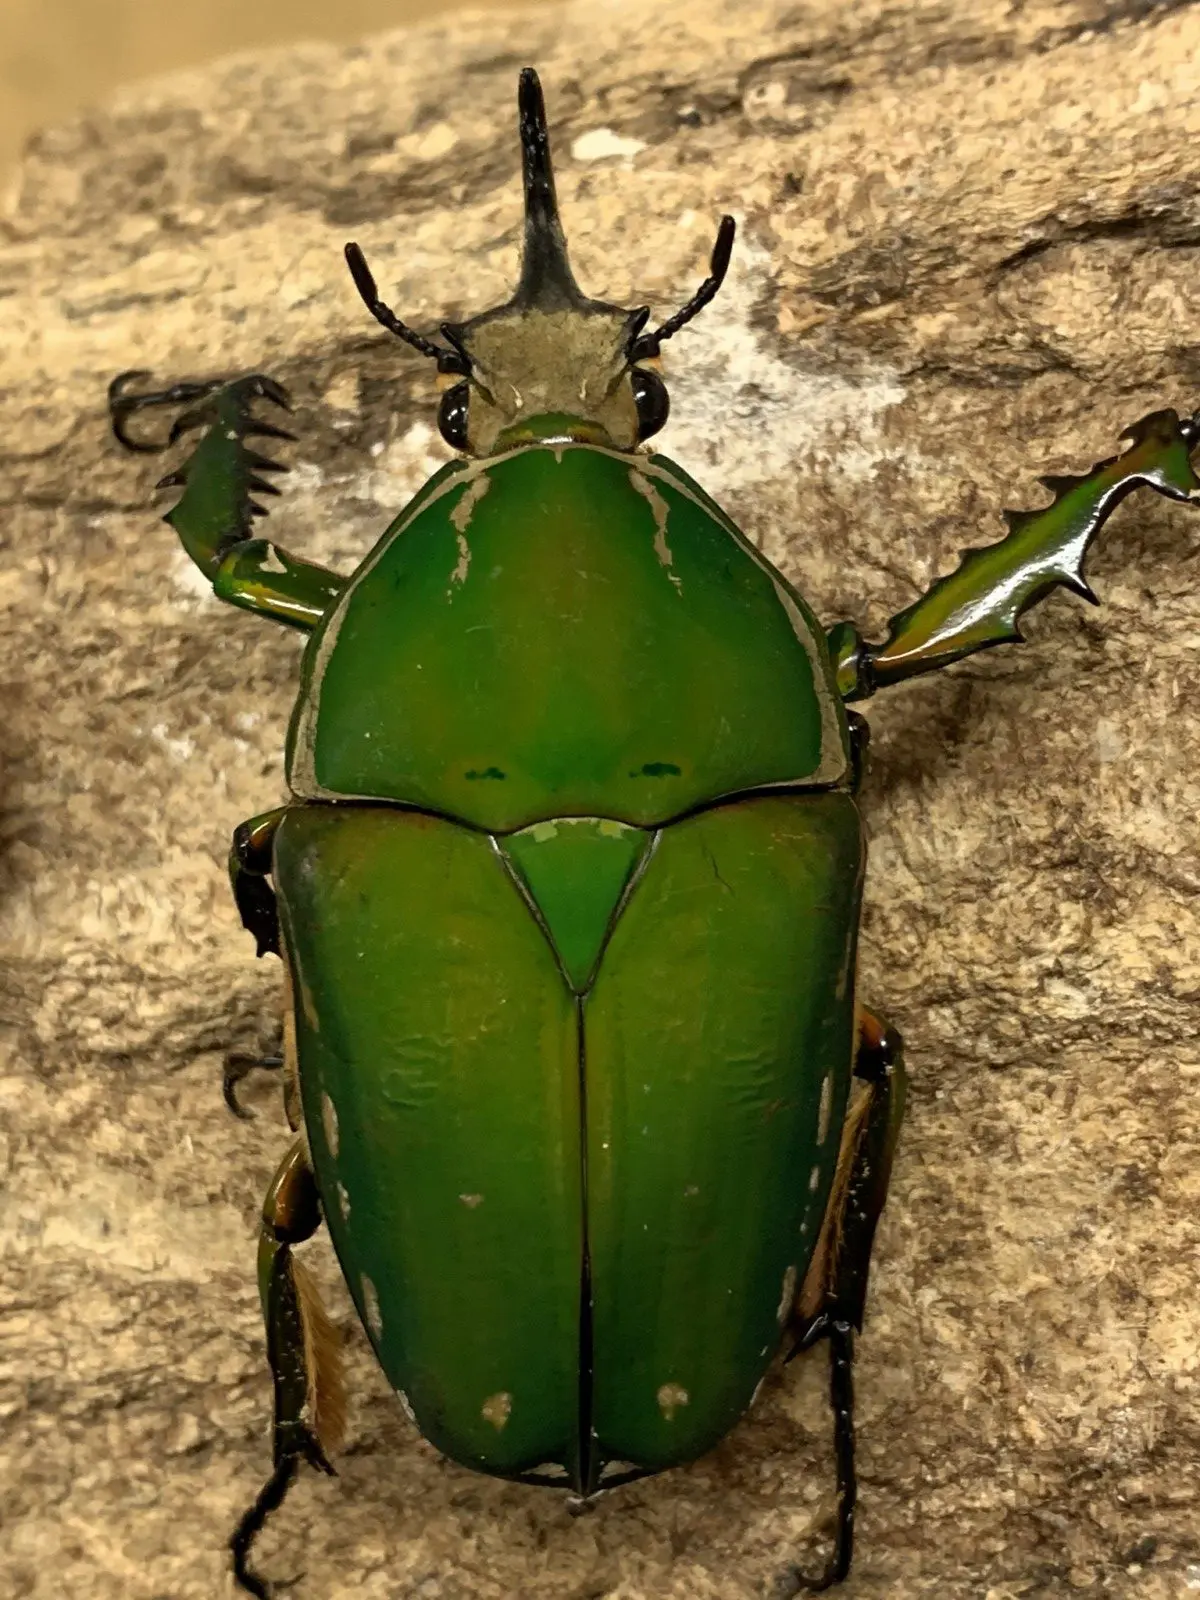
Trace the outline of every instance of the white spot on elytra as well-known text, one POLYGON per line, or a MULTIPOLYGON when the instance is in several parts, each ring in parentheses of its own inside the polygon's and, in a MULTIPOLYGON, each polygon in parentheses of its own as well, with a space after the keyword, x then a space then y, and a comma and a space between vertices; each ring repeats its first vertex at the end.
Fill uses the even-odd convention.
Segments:
POLYGON ((822 1145, 828 1136, 830 1128, 832 1107, 832 1075, 827 1073, 823 1080, 821 1088, 818 1119, 817 1142, 822 1145))
POLYGON ((662 1385, 657 1392, 657 1404, 668 1422, 672 1421, 677 1410, 689 1404, 690 1398, 688 1391, 679 1384, 671 1382, 662 1385))
POLYGON ((349 1221, 351 1207, 349 1194, 344 1184, 340 1182, 337 1185, 337 1190, 339 1206, 343 1220, 349 1221))
POLYGON ((472 1210, 479 1206, 483 1202, 484 1198, 483 1194, 471 1193, 459 1194, 459 1199, 463 1205, 472 1210))
POLYGON ((323 1093, 321 1104, 322 1125, 327 1145, 331 1156, 336 1159, 339 1153, 339 1128, 336 1108, 328 1093, 323 1093))
POLYGON ((815 1164, 811 1171, 809 1181, 809 1188, 811 1192, 815 1193, 819 1186, 821 1178, 821 1167, 815 1164))
POLYGON ((790 1265, 786 1268, 783 1278, 780 1302, 777 1311, 777 1320, 782 1326, 790 1313, 795 1298, 797 1270, 795 1265, 790 1265))
POLYGON ((607 127, 601 127, 577 136, 571 146, 571 158, 580 161, 592 161, 613 158, 631 158, 646 148, 645 142, 634 137, 624 136, 607 127))
POLYGON ((369 1330, 376 1342, 383 1336, 383 1323, 377 1290, 370 1278, 363 1274, 360 1279, 365 1319, 369 1330))
POLYGON ((512 1412, 512 1394, 506 1391, 502 1391, 488 1397, 483 1403, 481 1410, 482 1417, 500 1432, 506 1425, 512 1412))
POLYGON ((261 570, 269 573, 286 575, 288 569, 280 558, 276 548, 273 544, 267 543, 267 553, 261 564, 261 570))

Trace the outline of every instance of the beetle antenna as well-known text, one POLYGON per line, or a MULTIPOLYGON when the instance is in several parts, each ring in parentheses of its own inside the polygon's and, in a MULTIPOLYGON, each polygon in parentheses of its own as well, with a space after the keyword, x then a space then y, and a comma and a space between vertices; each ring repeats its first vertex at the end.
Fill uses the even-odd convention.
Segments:
POLYGON ((390 332, 424 355, 437 360, 439 371, 467 375, 470 367, 460 353, 438 346, 406 325, 379 297, 376 283, 358 243, 350 242, 345 245, 345 257, 358 291, 373 316, 390 332))
POLYGON ((690 321, 715 297, 723 282, 729 266, 736 229, 734 216, 726 215, 721 219, 711 257, 709 274, 689 301, 656 330, 637 339, 630 352, 630 360, 657 357, 662 342, 671 337, 690 321))

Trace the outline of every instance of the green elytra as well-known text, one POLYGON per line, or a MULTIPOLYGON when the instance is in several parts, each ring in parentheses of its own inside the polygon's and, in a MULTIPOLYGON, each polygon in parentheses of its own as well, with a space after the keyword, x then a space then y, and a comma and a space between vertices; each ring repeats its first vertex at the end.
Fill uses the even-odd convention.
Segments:
POLYGON ((1081 571, 1088 545, 1122 496, 1140 484, 1182 501, 1200 494, 1191 463, 1200 423, 1160 410, 1130 429, 1130 448, 1078 478, 1049 480, 1051 505, 1011 516, 1008 537, 968 554, 871 644, 848 622, 822 632, 810 607, 676 464, 640 449, 667 412, 653 357, 720 287, 734 232, 724 219, 707 281, 684 309, 648 335, 645 313, 585 299, 571 275, 556 204, 541 89, 528 69, 519 85, 526 226, 520 285, 510 302, 429 340, 382 304, 359 250, 346 253, 372 315, 456 380, 441 402, 442 432, 465 453, 428 482, 349 578, 302 560, 252 532, 274 463, 253 441, 286 435, 252 408, 287 397, 266 377, 133 394, 125 377, 112 386, 114 428, 127 445, 130 414, 163 402, 199 402, 171 432, 205 424, 203 439, 173 481, 184 492, 168 519, 220 598, 310 634, 287 752, 291 801, 239 827, 230 861, 235 899, 261 951, 281 951, 289 978, 287 1103, 303 1134, 283 1162, 264 1209, 260 1278, 275 1392, 275 1469, 233 1537, 235 1575, 249 1593, 269 1592, 248 1561, 253 1539, 306 1460, 324 1468, 337 1431, 334 1363, 293 1248, 325 1219, 368 1337, 427 1437, 466 1466, 585 1492, 697 1457, 743 1413, 781 1340, 829 1342, 838 1475, 837 1538, 816 1590, 849 1570, 855 1498, 850 1361, 905 1096, 899 1039, 857 1000, 854 971, 864 849, 855 798, 863 727, 845 703, 1019 635, 1019 615, 1060 584, 1089 596, 1081 571))

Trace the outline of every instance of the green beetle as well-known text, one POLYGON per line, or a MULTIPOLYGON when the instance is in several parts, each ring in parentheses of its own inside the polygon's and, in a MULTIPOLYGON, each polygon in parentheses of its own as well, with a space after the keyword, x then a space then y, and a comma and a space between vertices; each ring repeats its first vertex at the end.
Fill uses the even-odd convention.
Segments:
POLYGON ((291 437, 253 409, 287 396, 265 376, 139 393, 124 373, 109 395, 116 437, 135 450, 162 447, 129 434, 130 417, 149 406, 195 402, 169 435, 205 425, 202 441, 171 482, 184 490, 168 520, 221 599, 310 633, 286 754, 290 802, 239 827, 230 860, 235 897, 260 950, 280 953, 286 971, 285 1100, 296 1137, 264 1205, 259 1274, 275 1393, 273 1472, 231 1539, 237 1581, 252 1594, 271 1592, 249 1563, 253 1540, 306 1461, 325 1470, 341 1424, 335 1341, 293 1247, 325 1220, 368 1338, 424 1436, 462 1465, 583 1495, 691 1460, 713 1447, 745 1410, 776 1352, 829 1340, 838 1490, 836 1537, 823 1573, 792 1572, 792 1588, 826 1589, 850 1570, 855 1499, 851 1357, 905 1097, 899 1037, 856 996, 855 962, 864 851, 856 797, 866 730, 846 703, 1019 635, 1018 615, 1060 583, 1088 596, 1082 558, 1108 513, 1137 484, 1185 501, 1200 494, 1190 460, 1200 423, 1162 410, 1131 428, 1129 449, 1078 478, 1048 480, 1053 504, 1010 516, 1008 537, 965 558, 870 645, 846 622, 824 631, 803 599, 676 464, 640 448, 668 416, 659 349, 716 295, 731 256, 734 220, 722 219, 707 280, 680 311, 647 333, 648 312, 586 299, 572 277, 558 215, 541 89, 528 68, 518 87, 526 221, 520 286, 508 303, 425 339, 382 304, 360 249, 346 246, 351 273, 373 316, 446 375, 438 424, 461 456, 435 474, 349 578, 315 566, 252 534, 273 462, 252 441, 291 437))

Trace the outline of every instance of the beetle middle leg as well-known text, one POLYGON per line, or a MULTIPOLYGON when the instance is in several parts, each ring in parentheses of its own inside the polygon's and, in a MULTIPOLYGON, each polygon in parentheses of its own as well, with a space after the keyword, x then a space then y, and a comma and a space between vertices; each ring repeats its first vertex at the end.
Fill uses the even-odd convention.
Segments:
POLYGON ((874 1013, 862 1012, 854 1073, 868 1088, 848 1116, 836 1176, 817 1250, 797 1299, 794 1320, 795 1342, 788 1359, 826 1338, 830 1347, 830 1399, 833 1412, 837 1482, 837 1520, 834 1547, 823 1574, 813 1578, 794 1568, 790 1575, 800 1591, 820 1592, 844 1580, 852 1561, 856 1499, 853 1369, 854 1333, 861 1330, 874 1234, 886 1199, 892 1163, 903 1116, 907 1082, 900 1035, 874 1013))
MULTIPOLYGON (((242 822, 234 832, 227 866, 234 899, 244 927, 255 937, 257 955, 280 954, 279 924, 276 897, 270 882, 274 837, 287 807, 280 807, 242 822)), ((241 1119, 251 1115, 239 1104, 236 1087, 256 1070, 285 1071, 285 1103, 289 1124, 295 1130, 299 1125, 298 1089, 295 1081, 294 1048, 289 1052, 288 1030, 292 1027, 290 993, 285 1008, 285 1045, 283 1054, 252 1055, 233 1051, 225 1057, 222 1085, 223 1097, 230 1110, 241 1119)), ((285 964, 285 982, 291 983, 285 964)))
POLYGON ((247 1592, 267 1600, 272 1590, 249 1565, 250 1551, 268 1516, 281 1505, 304 1461, 332 1476, 333 1472, 325 1451, 336 1448, 344 1429, 344 1395, 337 1334, 322 1305, 314 1282, 293 1253, 293 1246, 311 1237, 321 1221, 320 1201, 302 1140, 297 1137, 275 1174, 264 1203, 258 1257, 259 1288, 266 1326, 268 1355, 274 1386, 273 1471, 229 1539, 236 1581, 247 1592))

